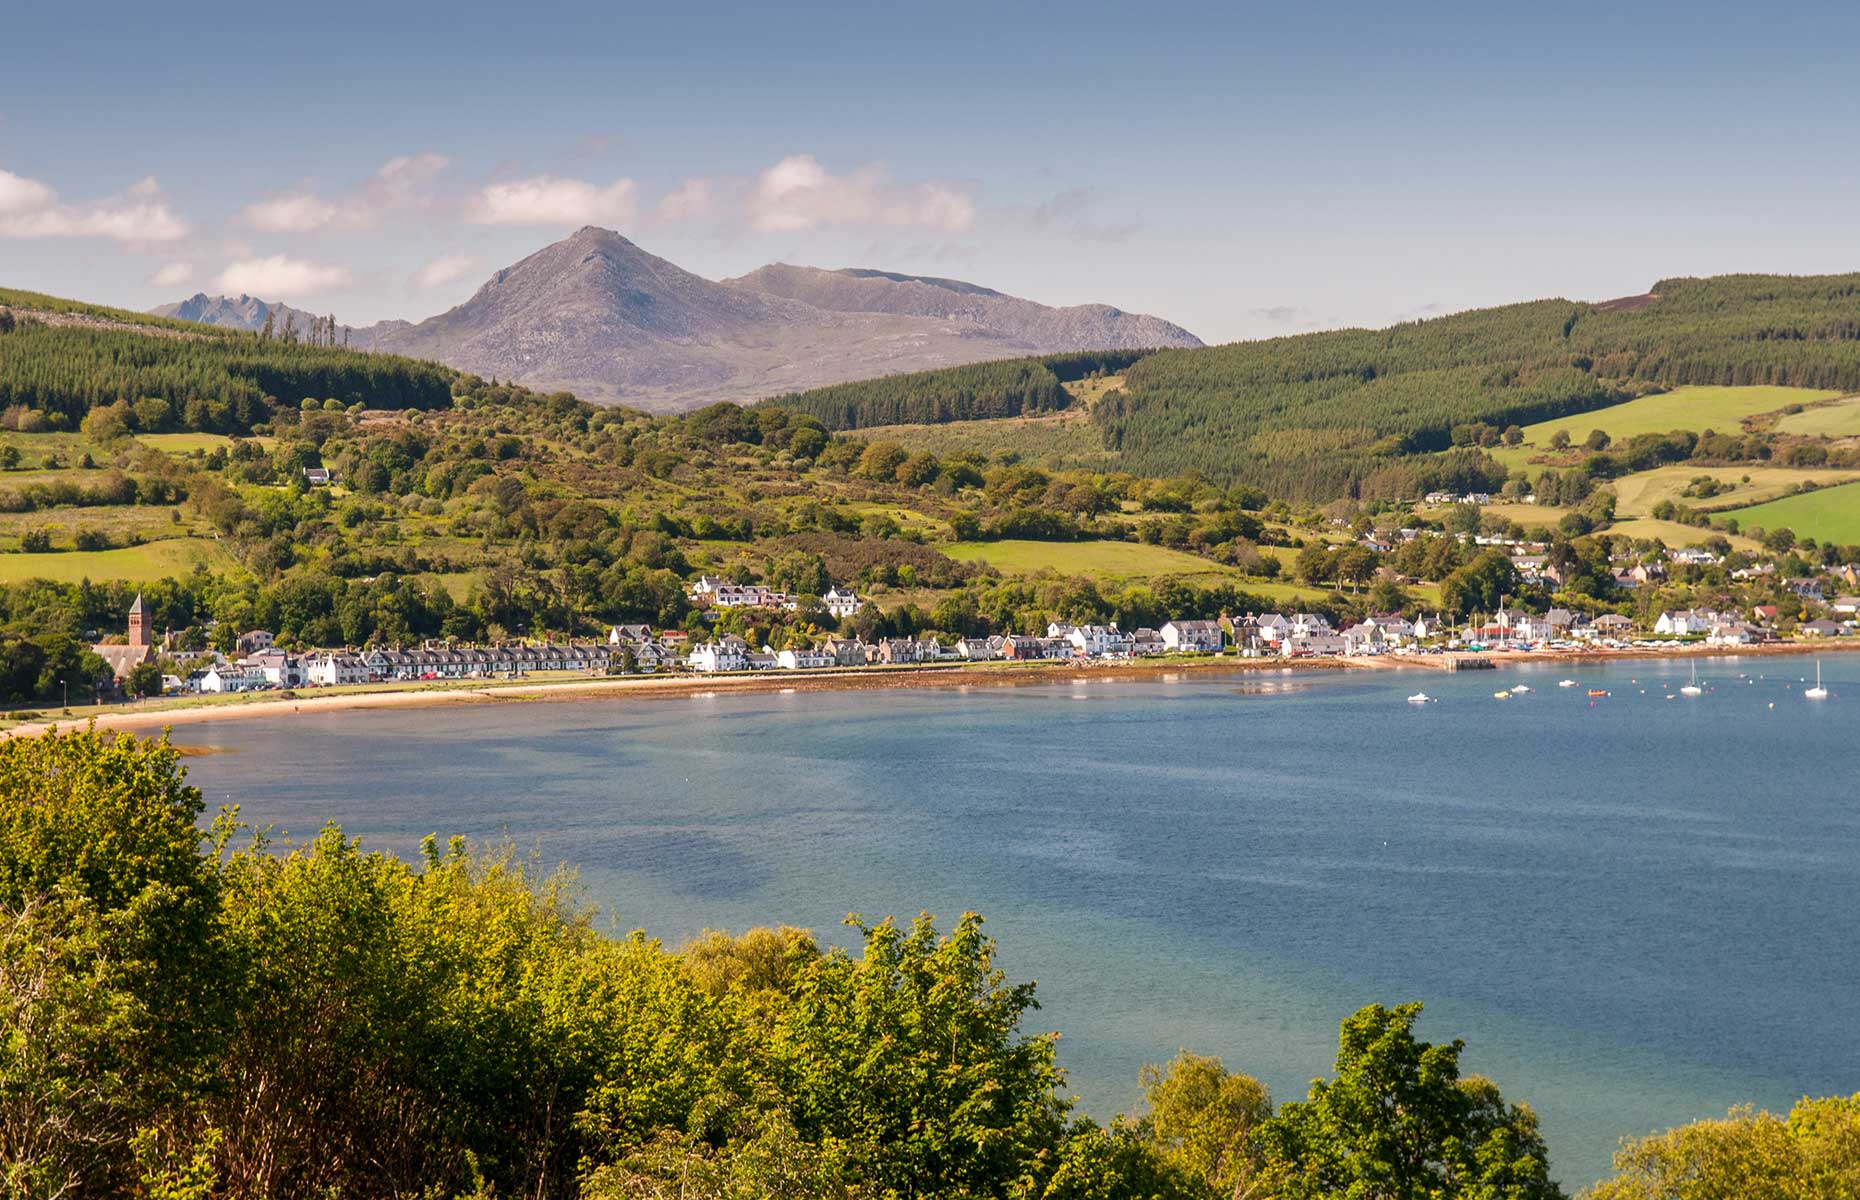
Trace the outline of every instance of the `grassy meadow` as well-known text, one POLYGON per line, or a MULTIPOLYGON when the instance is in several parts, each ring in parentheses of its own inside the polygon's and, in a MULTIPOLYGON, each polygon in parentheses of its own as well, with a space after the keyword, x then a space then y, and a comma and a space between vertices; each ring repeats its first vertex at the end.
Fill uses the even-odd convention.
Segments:
POLYGON ((1687 386, 1590 412, 1544 421, 1524 428, 1525 445, 1540 449, 1547 448, 1554 433, 1564 429, 1578 445, 1595 429, 1600 429, 1617 441, 1648 433, 1664 433, 1676 430, 1733 432, 1739 429, 1745 418, 1776 411, 1793 404, 1810 404, 1840 395, 1834 391, 1772 386, 1687 386))
MULTIPOLYGON (((1203 583, 1230 582, 1243 590, 1283 603, 1317 600, 1329 594, 1324 589, 1248 576, 1237 570, 1182 551, 1143 543, 1094 541, 1076 542, 1043 542, 1027 540, 1005 540, 993 542, 963 542, 937 547, 958 561, 984 561, 1006 574, 1034 574, 1044 571, 1089 577, 1102 584, 1121 585, 1164 576, 1175 576, 1203 583)), ((1276 553, 1276 548, 1261 547, 1262 553, 1276 553)), ((1286 551, 1282 561, 1296 552, 1286 551)))
POLYGON ((1725 515, 1734 517, 1745 527, 1756 526, 1769 530, 1787 527, 1799 536, 1840 543, 1860 543, 1860 483, 1849 484, 1796 494, 1754 506, 1732 510, 1725 515))
POLYGON ((1801 412, 1783 416, 1777 421, 1776 429, 1780 432, 1803 436, 1850 437, 1860 436, 1860 396, 1848 396, 1837 401, 1807 408, 1801 412))
POLYGON ((1827 486, 1856 480, 1854 472, 1761 466, 1700 467, 1678 464, 1624 476, 1613 481, 1619 516, 1631 518, 1648 516, 1663 499, 1696 508, 1720 509, 1731 506, 1760 504, 1786 495, 1807 481, 1827 486), (1709 498, 1689 498, 1682 494, 1692 480, 1707 475, 1732 489, 1709 498))
POLYGON ((1752 551, 1760 550, 1758 543, 1748 537, 1723 534, 1716 531, 1648 517, 1616 521, 1606 529, 1607 534, 1624 536, 1632 539, 1659 540, 1671 548, 1701 545, 1708 537, 1724 536, 1734 548, 1752 551))
POLYGON ((84 580, 121 580, 137 583, 188 574, 200 565, 213 572, 235 566, 232 555, 216 540, 194 537, 176 537, 135 546, 99 551, 54 551, 42 553, 0 553, 0 584, 41 578, 70 584, 84 580))

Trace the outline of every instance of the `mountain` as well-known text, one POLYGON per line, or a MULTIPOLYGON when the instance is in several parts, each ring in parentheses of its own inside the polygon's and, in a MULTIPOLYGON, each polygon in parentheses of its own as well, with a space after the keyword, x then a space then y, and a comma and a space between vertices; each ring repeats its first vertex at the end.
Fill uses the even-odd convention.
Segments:
MULTIPOLYGON (((272 317, 275 329, 282 330, 290 321, 301 335, 307 334, 313 323, 327 316, 242 294, 236 298, 198 293, 188 299, 148 309, 150 315, 248 331, 263 330, 268 315, 272 317)), ((360 328, 337 324, 338 338, 357 349, 377 349, 383 338, 412 327, 412 323, 404 320, 388 320, 360 328)))
MULTIPOLYGON (((734 280, 708 280, 647 252, 617 233, 589 226, 496 273, 464 304, 414 325, 396 321, 348 331, 353 346, 436 360, 457 368, 542 389, 567 389, 587 399, 672 411, 721 400, 749 401, 847 381, 995 359, 1071 350, 1200 345, 1192 335, 1171 323, 1099 305, 1051 308, 968 283, 866 270, 833 271, 774 264, 734 280)), ((245 328, 261 327, 268 307, 282 315, 293 310, 251 299, 198 296, 156 312, 245 328)))
POLYGON ((268 316, 273 317, 275 326, 281 330, 287 320, 294 320, 295 328, 307 332, 313 321, 320 320, 324 314, 315 314, 279 303, 265 301, 243 294, 235 298, 198 293, 185 300, 160 306, 149 310, 152 315, 248 331, 262 330, 268 316))
POLYGON ((827 270, 774 263, 726 284, 803 302, 828 311, 878 313, 969 322, 1022 349, 1037 353, 1089 350, 1196 347, 1202 344, 1194 335, 1168 321, 1099 304, 1053 308, 963 281, 863 269, 827 270))

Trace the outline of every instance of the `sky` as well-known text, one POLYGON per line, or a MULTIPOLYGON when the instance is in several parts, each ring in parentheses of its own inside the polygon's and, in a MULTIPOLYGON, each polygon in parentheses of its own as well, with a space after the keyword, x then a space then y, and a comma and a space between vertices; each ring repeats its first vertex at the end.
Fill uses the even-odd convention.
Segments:
POLYGON ((718 279, 773 261, 954 276, 1050 304, 1101 302, 1170 318, 1211 342, 1399 320, 1546 296, 1596 300, 1642 292, 1663 277, 1745 271, 1824 273, 1860 270, 1860 4, 1090 4, 682 4, 316 4, 211 11, 95 0, 85 6, 19 5, 0 29, 0 284, 140 309, 203 291, 279 299, 354 323, 430 316, 464 300, 496 270, 587 223, 615 229, 685 268, 718 279))

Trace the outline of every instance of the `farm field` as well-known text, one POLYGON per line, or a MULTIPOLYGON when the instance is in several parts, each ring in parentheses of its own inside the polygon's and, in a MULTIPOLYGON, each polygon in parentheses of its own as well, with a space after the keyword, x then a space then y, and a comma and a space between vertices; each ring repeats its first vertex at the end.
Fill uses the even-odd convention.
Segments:
POLYGON ((1318 599, 1329 593, 1324 590, 1287 582, 1269 581, 1247 576, 1232 568, 1181 551, 1142 543, 1091 541, 1066 543, 1019 540, 955 543, 937 547, 950 557, 962 561, 985 561, 1006 574, 1032 574, 1048 569, 1063 575, 1084 575, 1105 583, 1119 583, 1165 576, 1189 577, 1199 582, 1230 582, 1241 589, 1276 601, 1295 602, 1318 599))
POLYGON ((1755 506, 1732 510, 1724 515, 1735 517, 1745 529, 1754 526, 1769 530, 1787 527, 1801 537, 1813 537, 1820 541, 1847 544, 1860 543, 1860 482, 1797 494, 1755 506))
POLYGON ((1780 409, 1791 404, 1806 404, 1839 396, 1839 392, 1774 386, 1688 386, 1614 406, 1534 424, 1523 429, 1526 446, 1544 449, 1558 429, 1567 431, 1573 442, 1580 444, 1593 429, 1601 429, 1616 441, 1647 433, 1666 433, 1674 430, 1736 432, 1744 418, 1780 409))
POLYGON ((173 519, 173 509, 159 506, 71 506, 21 513, 0 513, 0 538, 16 538, 31 530, 43 530, 51 534, 54 546, 67 547, 79 529, 88 529, 104 533, 120 543, 136 536, 148 541, 170 539, 193 531, 186 525, 177 525, 173 519))
POLYGON ((1780 432, 1805 436, 1845 437, 1860 436, 1860 396, 1849 396, 1837 402, 1807 409, 1802 412, 1784 416, 1778 420, 1776 427, 1780 432))
POLYGON ((1758 543, 1745 536, 1724 534, 1716 531, 1648 517, 1617 521, 1606 528, 1606 534, 1623 536, 1633 539, 1660 539, 1669 549, 1703 544, 1706 539, 1715 536, 1723 536, 1734 548, 1752 551, 1760 549, 1758 543))
POLYGON ((1730 505, 1754 505, 1778 498, 1804 482, 1814 481, 1825 487, 1859 479, 1855 472, 1761 466, 1697 467, 1680 464, 1624 476, 1612 481, 1617 495, 1617 513, 1625 518, 1646 517, 1663 499, 1697 508, 1722 509, 1730 505), (1710 476, 1734 490, 1701 500, 1680 495, 1693 478, 1710 476))
MULTIPOLYGON (((231 446, 233 439, 221 434, 197 432, 180 432, 176 433, 151 434, 147 433, 135 435, 137 441, 167 453, 185 453, 195 450, 210 450, 217 447, 231 446)), ((253 439, 265 445, 273 440, 269 438, 253 439)))
POLYGON ((1013 574, 1052 570, 1061 574, 1085 575, 1104 580, 1119 580, 1131 577, 1174 574, 1241 578, 1236 571, 1192 554, 1146 543, 1097 541, 1049 542, 1026 540, 1004 540, 992 542, 960 542, 939 547, 947 556, 960 561, 985 561, 1003 572, 1013 574))
POLYGON ((226 570, 234 565, 231 555, 216 541, 192 537, 169 539, 131 547, 99 551, 55 551, 47 553, 0 553, 0 582, 14 582, 37 578, 69 583, 86 579, 143 582, 190 573, 199 565, 211 570, 226 570))

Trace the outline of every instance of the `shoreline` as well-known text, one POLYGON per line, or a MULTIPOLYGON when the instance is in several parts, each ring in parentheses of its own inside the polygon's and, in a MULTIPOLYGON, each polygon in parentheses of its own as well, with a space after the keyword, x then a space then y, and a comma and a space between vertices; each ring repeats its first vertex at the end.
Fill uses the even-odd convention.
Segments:
MULTIPOLYGON (((310 690, 291 697, 196 700, 159 707, 126 706, 64 716, 38 717, 0 732, 0 737, 33 737, 51 728, 93 724, 98 729, 137 731, 224 720, 239 720, 372 709, 562 700, 675 698, 728 692, 744 694, 1017 686, 1158 678, 1187 672, 1348 669, 1445 671, 1450 656, 1387 656, 1296 658, 1220 656, 1092 663, 963 663, 724 675, 679 674, 568 678, 526 683, 471 681, 319 694, 310 690)), ((1592 651, 1565 650, 1458 652, 1461 656, 1487 658, 1497 667, 1535 663, 1577 663, 1674 658, 1776 657, 1860 651, 1860 638, 1820 644, 1801 642, 1744 646, 1682 646, 1592 651)))

